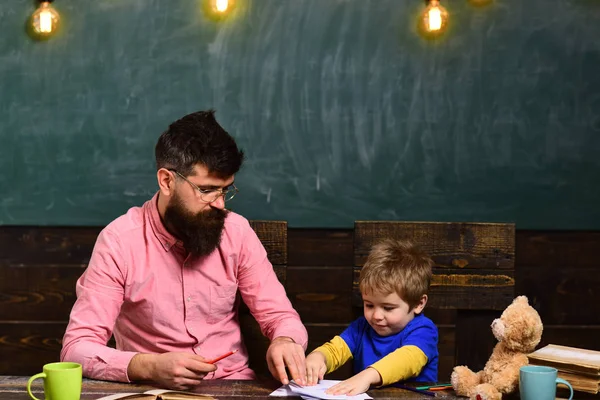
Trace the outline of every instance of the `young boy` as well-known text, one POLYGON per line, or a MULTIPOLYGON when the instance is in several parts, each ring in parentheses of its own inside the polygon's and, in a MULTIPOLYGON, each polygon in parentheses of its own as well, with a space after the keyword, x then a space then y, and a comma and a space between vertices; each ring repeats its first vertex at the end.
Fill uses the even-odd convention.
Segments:
POLYGON ((386 240, 373 247, 361 272, 359 282, 364 308, 364 316, 354 321, 340 336, 336 336, 329 342, 315 349, 306 359, 308 385, 314 385, 327 373, 334 371, 351 358, 355 359, 353 365, 354 376, 330 388, 327 393, 337 395, 355 395, 367 391, 371 385, 384 386, 407 380, 437 382, 438 354, 438 331, 433 322, 422 314, 427 301, 427 295, 432 275, 433 260, 409 241, 386 240))

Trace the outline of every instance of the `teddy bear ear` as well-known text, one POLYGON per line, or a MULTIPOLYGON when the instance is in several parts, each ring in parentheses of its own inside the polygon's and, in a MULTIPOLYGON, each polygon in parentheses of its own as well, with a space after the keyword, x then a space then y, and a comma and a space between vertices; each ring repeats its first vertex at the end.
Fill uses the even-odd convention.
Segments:
POLYGON ((528 302, 528 298, 526 296, 522 295, 514 299, 513 303, 529 304, 528 302))

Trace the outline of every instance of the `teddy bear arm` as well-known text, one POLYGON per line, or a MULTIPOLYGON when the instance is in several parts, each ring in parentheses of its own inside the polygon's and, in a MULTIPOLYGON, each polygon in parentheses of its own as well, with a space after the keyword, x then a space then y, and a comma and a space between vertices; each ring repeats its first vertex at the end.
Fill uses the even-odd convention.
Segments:
POLYGON ((500 392, 505 394, 514 392, 518 386, 519 376, 519 370, 522 365, 523 364, 517 363, 506 366, 501 372, 495 374, 493 384, 498 390, 500 392))
POLYGON ((460 396, 465 396, 469 397, 473 392, 476 386, 482 382, 482 371, 476 372, 471 371, 468 367, 464 366, 456 366, 451 375, 451 382, 454 389, 456 393, 460 396))

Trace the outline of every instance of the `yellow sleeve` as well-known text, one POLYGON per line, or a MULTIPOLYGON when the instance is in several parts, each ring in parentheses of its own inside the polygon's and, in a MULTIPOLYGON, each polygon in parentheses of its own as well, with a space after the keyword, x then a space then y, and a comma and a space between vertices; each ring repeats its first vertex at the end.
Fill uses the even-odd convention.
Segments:
POLYGON ((335 336, 332 340, 317 348, 313 352, 319 351, 325 356, 327 369, 327 373, 333 372, 346 363, 352 356, 350 349, 344 340, 339 336, 335 336))
POLYGON ((388 385, 414 377, 418 376, 428 361, 427 357, 421 349, 413 345, 408 345, 400 348, 389 354, 370 366, 378 371, 382 380, 381 386, 388 385))

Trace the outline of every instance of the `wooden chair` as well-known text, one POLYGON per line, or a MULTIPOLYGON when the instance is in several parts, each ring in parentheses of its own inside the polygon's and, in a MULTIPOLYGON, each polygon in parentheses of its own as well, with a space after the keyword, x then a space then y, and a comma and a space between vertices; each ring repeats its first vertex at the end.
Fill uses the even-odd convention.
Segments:
POLYGON ((362 307, 362 301, 358 285, 360 271, 372 246, 384 238, 404 239, 411 240, 431 256, 434 261, 434 272, 426 312, 431 309, 455 310, 455 344, 454 365, 467 365, 476 370, 483 368, 496 342, 491 332, 490 325, 506 306, 510 304, 515 295, 515 224, 375 221, 356 221, 355 225, 354 258, 353 305, 362 307))

